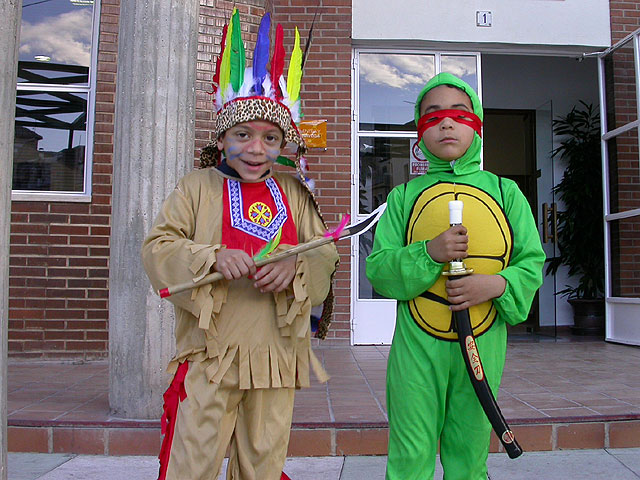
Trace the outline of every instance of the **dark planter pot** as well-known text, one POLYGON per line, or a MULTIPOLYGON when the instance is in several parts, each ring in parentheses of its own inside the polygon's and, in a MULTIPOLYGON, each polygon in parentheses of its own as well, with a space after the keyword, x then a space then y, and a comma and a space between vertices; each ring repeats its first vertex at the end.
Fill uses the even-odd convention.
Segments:
POLYGON ((567 300, 572 306, 574 314, 574 325, 571 329, 573 334, 578 335, 603 335, 605 328, 605 303, 604 298, 590 299, 581 299, 575 298, 567 300))

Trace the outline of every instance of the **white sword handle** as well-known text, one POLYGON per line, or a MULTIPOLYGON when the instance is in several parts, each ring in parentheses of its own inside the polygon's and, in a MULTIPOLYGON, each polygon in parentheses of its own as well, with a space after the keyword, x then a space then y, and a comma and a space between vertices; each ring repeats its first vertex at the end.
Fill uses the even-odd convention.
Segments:
POLYGON ((463 202, 459 200, 453 200, 449 202, 449 223, 451 226, 455 225, 459 225, 463 223, 462 221, 463 215, 463 202))

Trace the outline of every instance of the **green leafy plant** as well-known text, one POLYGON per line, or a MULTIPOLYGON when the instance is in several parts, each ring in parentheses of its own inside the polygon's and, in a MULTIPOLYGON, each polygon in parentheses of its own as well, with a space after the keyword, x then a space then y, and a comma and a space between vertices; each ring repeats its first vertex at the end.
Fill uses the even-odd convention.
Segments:
POLYGON ((579 280, 576 287, 569 286, 556 293, 571 298, 602 298, 604 293, 604 248, 600 130, 600 122, 598 110, 582 101, 567 114, 553 121, 553 133, 561 138, 560 145, 553 151, 552 155, 559 158, 566 167, 561 182, 554 187, 553 191, 564 204, 564 210, 558 212, 557 241, 560 253, 549 262, 546 273, 555 274, 561 265, 568 266, 568 276, 579 280))

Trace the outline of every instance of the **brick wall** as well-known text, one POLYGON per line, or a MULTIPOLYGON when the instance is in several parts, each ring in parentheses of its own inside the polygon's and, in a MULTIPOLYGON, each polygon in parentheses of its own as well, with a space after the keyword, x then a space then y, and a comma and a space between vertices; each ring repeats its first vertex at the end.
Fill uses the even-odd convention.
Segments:
POLYGON ((91 203, 53 202, 12 202, 9 305, 9 354, 13 356, 36 358, 54 358, 67 357, 88 359, 106 357, 108 345, 108 270, 111 200, 114 106, 119 0, 102 0, 96 98, 95 135, 91 203))
MULTIPOLYGON (((351 100, 351 0, 322 0, 315 23, 311 49, 304 67, 301 90, 302 106, 305 120, 327 119, 327 150, 313 149, 307 154, 310 176, 315 179, 316 192, 325 219, 329 225, 336 225, 341 214, 350 213, 351 177, 351 139, 350 122, 351 100)), ((307 36, 319 2, 308 0, 281 0, 273 3, 273 22, 283 24, 286 52, 290 53, 296 25, 301 35, 301 47, 304 51, 307 36)), ((350 246, 349 241, 338 243, 338 250, 341 255, 341 264, 335 279, 336 306, 333 323, 328 335, 329 340, 350 341, 350 246)))
MULTIPOLYGON (((611 209, 613 213, 640 207, 640 177, 638 173, 640 169, 637 129, 633 129, 609 142, 610 169, 611 209)), ((633 45, 629 42, 608 56, 606 69, 608 86, 607 99, 608 110, 607 114, 608 128, 610 130, 637 119, 637 105, 633 45)), ((640 221, 633 218, 610 223, 611 229, 613 296, 640 296, 640 274, 637 270, 637 265, 640 260, 640 221)), ((640 3, 627 1, 610 1, 612 44, 616 43, 640 27, 640 3)))

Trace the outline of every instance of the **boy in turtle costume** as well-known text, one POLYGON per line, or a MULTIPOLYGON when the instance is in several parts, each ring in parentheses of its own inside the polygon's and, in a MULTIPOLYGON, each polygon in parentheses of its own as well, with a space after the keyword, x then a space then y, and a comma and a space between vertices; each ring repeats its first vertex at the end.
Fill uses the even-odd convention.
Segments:
POLYGON ((480 169, 482 107, 476 93, 467 83, 448 73, 441 73, 429 81, 418 97, 414 109, 421 149, 430 163, 426 174, 393 189, 388 197, 387 208, 376 229, 373 251, 366 261, 366 274, 376 291, 387 297, 398 300, 396 325, 388 363, 387 394, 390 434, 386 480, 404 480, 433 478, 438 441, 446 480, 485 480, 491 426, 477 399, 467 373, 454 328, 453 312, 468 308, 480 356, 492 391, 497 395, 506 353, 506 323, 514 325, 526 320, 535 293, 542 283, 542 268, 545 257, 529 204, 515 183, 480 169), (442 273, 448 261, 463 258, 467 267, 474 270, 473 275, 446 280, 442 273), (449 200, 462 200, 464 204, 464 225, 449 226, 449 200))

